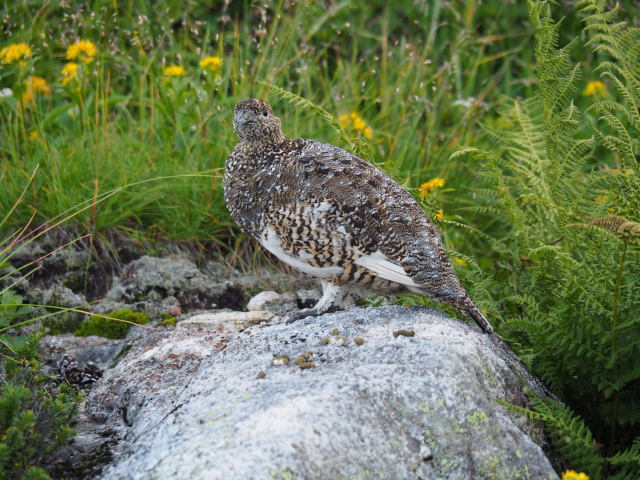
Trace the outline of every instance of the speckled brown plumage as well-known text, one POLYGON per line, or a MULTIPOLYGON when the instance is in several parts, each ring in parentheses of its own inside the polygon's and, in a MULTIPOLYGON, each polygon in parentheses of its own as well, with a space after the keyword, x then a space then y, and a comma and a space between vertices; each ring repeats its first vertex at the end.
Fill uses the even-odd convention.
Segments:
POLYGON ((280 121, 265 102, 253 98, 239 103, 235 108, 234 128, 240 139, 227 160, 224 187, 225 200, 232 216, 242 229, 256 239, 268 250, 285 262, 323 280, 324 295, 314 308, 297 316, 319 314, 340 306, 343 297, 349 290, 365 289, 380 292, 394 292, 407 289, 449 304, 476 321, 485 332, 492 332, 491 326, 470 299, 456 277, 434 226, 411 195, 386 174, 366 161, 335 146, 304 139, 289 139, 282 132, 280 121))

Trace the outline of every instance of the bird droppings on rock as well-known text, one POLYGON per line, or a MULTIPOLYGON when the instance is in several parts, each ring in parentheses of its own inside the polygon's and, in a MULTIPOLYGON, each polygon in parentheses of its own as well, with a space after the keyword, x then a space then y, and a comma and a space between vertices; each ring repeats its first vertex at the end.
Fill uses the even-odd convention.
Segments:
POLYGON ((364 339, 361 337, 355 337, 353 340, 356 345, 360 346, 364 344, 364 339))
POLYGON ((272 365, 277 366, 284 365, 288 365, 290 361, 290 359, 289 355, 283 354, 281 355, 274 355, 273 359, 272 360, 272 365))
POLYGON ((266 373, 263 371, 261 371, 257 374, 256 379, 264 379, 266 377, 266 373))
POLYGON ((414 337, 415 335, 415 330, 411 329, 400 329, 393 332, 393 336, 394 338, 398 338, 400 336, 410 337, 414 337))
POLYGON ((347 344, 347 336, 337 335, 329 338, 329 343, 333 345, 343 346, 347 344))
POLYGON ((315 368, 315 364, 311 362, 314 356, 314 352, 308 352, 298 355, 295 359, 295 364, 302 369, 306 369, 315 368))

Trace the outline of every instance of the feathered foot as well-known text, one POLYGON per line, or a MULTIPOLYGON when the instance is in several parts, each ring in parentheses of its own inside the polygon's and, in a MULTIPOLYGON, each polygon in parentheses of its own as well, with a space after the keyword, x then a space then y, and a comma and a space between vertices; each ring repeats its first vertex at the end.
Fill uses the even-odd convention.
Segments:
POLYGON ((323 295, 314 307, 305 309, 288 312, 280 316, 283 321, 288 324, 303 318, 317 316, 330 312, 342 310, 342 302, 346 293, 344 288, 334 283, 323 281, 323 295))

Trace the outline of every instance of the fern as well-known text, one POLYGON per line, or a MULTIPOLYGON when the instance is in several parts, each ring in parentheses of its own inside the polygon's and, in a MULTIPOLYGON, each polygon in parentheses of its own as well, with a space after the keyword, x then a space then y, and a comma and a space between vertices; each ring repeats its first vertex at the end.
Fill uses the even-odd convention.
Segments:
POLYGON ((596 480, 604 478, 611 480, 636 480, 640 474, 640 437, 636 438, 631 446, 625 450, 607 458, 603 457, 600 452, 600 446, 595 440, 589 428, 581 417, 573 412, 569 407, 550 398, 541 398, 528 391, 527 395, 531 405, 530 409, 511 404, 498 398, 494 400, 514 414, 525 416, 531 420, 542 421, 557 450, 562 454, 564 459, 572 469, 580 470, 588 474, 591 479, 596 480))
POLYGON ((485 202, 475 202, 466 209, 487 222, 483 237, 493 232, 493 241, 484 240, 493 268, 481 277, 471 268, 465 272, 467 284, 482 283, 478 297, 495 311, 498 329, 527 363, 568 407, 542 402, 533 406, 556 431, 568 432, 572 443, 557 445, 575 469, 585 464, 595 472, 595 477, 623 474, 626 470, 591 453, 594 437, 601 439, 603 453, 610 455, 627 448, 640 433, 640 358, 636 353, 640 338, 640 222, 640 173, 637 159, 640 152, 640 29, 617 20, 617 9, 608 10, 604 1, 584 0, 577 3, 587 40, 582 46, 580 37, 564 45, 559 44, 561 23, 552 20, 550 2, 530 0, 529 6, 531 21, 535 28, 537 93, 527 100, 505 99, 499 109, 500 121, 483 127, 488 146, 465 147, 451 158, 470 157, 479 164, 481 183, 475 191, 485 202), (580 95, 583 72, 571 55, 576 50, 598 58, 595 70, 609 85, 610 96, 590 102, 580 95))
POLYGON ((562 454, 572 468, 583 471, 594 477, 598 476, 603 466, 604 459, 596 453, 596 443, 589 429, 581 418, 564 405, 551 399, 542 399, 533 395, 529 395, 534 411, 538 412, 549 432, 554 444, 562 454))

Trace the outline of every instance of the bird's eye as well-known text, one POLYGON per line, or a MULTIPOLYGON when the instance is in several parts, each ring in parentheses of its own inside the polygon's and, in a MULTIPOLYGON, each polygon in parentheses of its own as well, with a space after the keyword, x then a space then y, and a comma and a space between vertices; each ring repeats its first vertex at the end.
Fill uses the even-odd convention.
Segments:
POLYGON ((264 117, 268 117, 268 111, 266 110, 265 109, 262 113, 262 114, 264 117))

